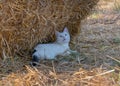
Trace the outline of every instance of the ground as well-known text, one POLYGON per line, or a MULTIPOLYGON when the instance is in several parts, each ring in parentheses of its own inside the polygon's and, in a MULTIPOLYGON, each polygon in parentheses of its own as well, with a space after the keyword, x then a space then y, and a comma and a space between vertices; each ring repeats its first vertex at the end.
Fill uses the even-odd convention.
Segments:
POLYGON ((57 60, 48 61, 48 60, 41 61, 40 65, 36 67, 33 67, 29 66, 29 63, 30 59, 27 59, 31 56, 18 57, 17 55, 14 59, 12 58, 1 62, 0 75, 1 79, 0 84, 0 86, 32 86, 30 85, 39 86, 119 86, 120 84, 120 32, 120 5, 117 0, 101 0, 96 8, 91 15, 86 18, 88 19, 83 20, 81 26, 81 30, 80 34, 76 37, 72 45, 71 43, 71 48, 78 51, 78 53, 74 53, 71 55, 67 57, 60 57, 59 56, 57 60))

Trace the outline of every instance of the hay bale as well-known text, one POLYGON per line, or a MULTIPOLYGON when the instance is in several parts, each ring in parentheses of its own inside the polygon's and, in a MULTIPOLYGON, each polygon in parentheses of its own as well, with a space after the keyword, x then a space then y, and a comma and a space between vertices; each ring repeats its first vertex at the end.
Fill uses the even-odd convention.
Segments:
POLYGON ((76 35, 79 31, 80 25, 81 20, 85 18, 90 12, 92 8, 96 5, 99 0, 0 0, 0 41, 1 45, 0 46, 0 50, 1 54, 5 57, 9 55, 13 55, 16 53, 20 53, 20 51, 27 53, 27 52, 35 46, 38 42, 42 43, 43 42, 53 41, 55 37, 54 36, 54 31, 56 28, 59 32, 60 31, 66 26, 68 27, 72 37, 76 35))

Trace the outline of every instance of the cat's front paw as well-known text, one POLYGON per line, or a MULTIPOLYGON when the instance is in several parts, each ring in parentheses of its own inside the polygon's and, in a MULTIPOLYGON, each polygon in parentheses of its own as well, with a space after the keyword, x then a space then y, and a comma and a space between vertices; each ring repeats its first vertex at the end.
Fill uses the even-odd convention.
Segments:
POLYGON ((65 52, 60 56, 69 56, 71 53, 69 51, 67 51, 65 52))

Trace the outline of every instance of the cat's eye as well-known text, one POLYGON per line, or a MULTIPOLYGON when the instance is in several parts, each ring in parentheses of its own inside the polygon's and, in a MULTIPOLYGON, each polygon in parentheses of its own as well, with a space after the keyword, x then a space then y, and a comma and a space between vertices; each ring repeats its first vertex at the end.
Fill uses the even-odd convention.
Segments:
POLYGON ((62 35, 59 36, 62 37, 62 35))
POLYGON ((64 35, 67 36, 67 34, 64 35))

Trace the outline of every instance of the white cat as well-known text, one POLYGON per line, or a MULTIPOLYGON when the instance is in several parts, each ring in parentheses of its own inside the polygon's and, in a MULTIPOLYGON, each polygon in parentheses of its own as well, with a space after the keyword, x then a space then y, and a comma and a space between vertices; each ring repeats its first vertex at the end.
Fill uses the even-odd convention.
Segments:
POLYGON ((56 41, 52 43, 46 44, 38 44, 34 49, 35 52, 33 53, 32 58, 32 65, 35 66, 37 61, 38 63, 40 59, 56 59, 54 58, 58 55, 65 55, 70 53, 67 52, 66 54, 66 51, 70 50, 69 45, 70 39, 70 35, 68 31, 67 27, 65 27, 63 32, 60 32, 56 31, 55 33, 56 37, 56 41))

